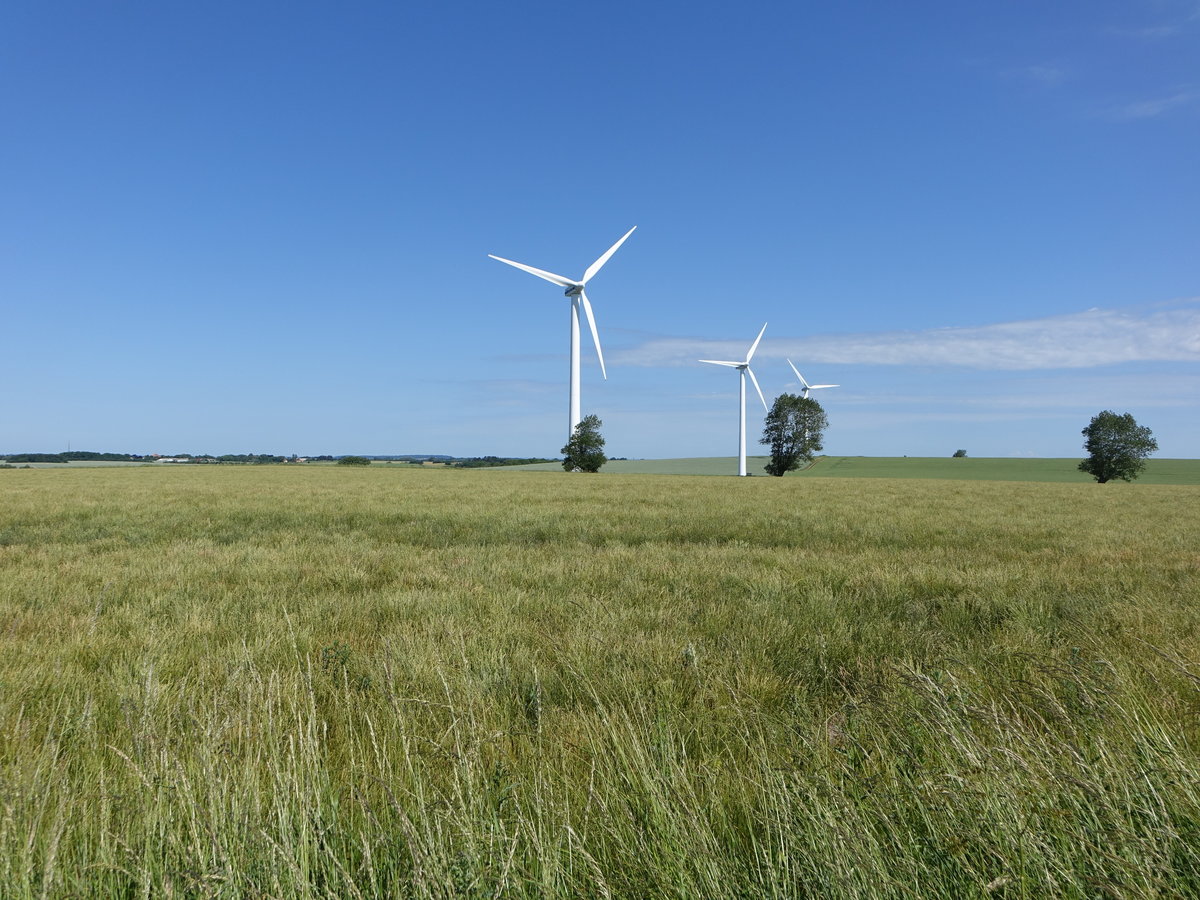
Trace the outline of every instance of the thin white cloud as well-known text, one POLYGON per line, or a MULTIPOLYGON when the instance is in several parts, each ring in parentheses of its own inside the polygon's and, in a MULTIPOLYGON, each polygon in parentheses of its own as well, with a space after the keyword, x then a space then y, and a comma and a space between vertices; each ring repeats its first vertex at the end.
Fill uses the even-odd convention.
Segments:
POLYGON ((1046 87, 1055 87, 1068 78, 1068 71, 1063 67, 1051 64, 1035 64, 1008 71, 1011 76, 1033 82, 1046 87))
POLYGON ((1174 36, 1181 32, 1181 26, 1173 24, 1164 24, 1160 25, 1135 28, 1110 28, 1109 33, 1122 37, 1126 37, 1141 40, 1158 40, 1174 36))
POLYGON ((1188 88, 1163 96, 1126 103, 1109 109, 1106 117, 1116 121, 1135 121, 1159 117, 1173 110, 1195 104, 1200 98, 1200 90, 1188 88))
POLYGON ((1019 410, 1023 412, 1071 410, 1099 402, 1121 407, 1194 408, 1200 403, 1200 375, 1164 374, 1160 372, 1105 374, 1056 372, 1052 375, 1008 376, 982 384, 976 383, 966 392, 946 393, 944 378, 930 379, 923 385, 909 381, 907 390, 847 391, 820 400, 841 410, 868 407, 896 408, 917 407, 939 410, 956 410, 985 408, 992 412, 1019 410))
POLYGON ((1195 0, 1182 0, 1178 3, 1171 0, 1155 3, 1160 19, 1156 24, 1124 27, 1115 26, 1108 29, 1108 33, 1121 37, 1137 40, 1150 41, 1161 40, 1183 34, 1188 29, 1188 23, 1200 20, 1200 3, 1195 0))
MULTIPOLYGON (((885 332, 789 338, 764 338, 755 359, 789 357, 811 363, 885 365, 951 366, 982 370, 1027 370, 1086 368, 1132 362, 1200 361, 1200 300, 1190 300, 1169 308, 1146 310, 1101 310, 969 328, 954 327, 915 332, 885 332)), ((662 337, 616 354, 613 362, 629 366, 692 366, 698 358, 739 358, 747 349, 746 340, 720 341, 662 337)))

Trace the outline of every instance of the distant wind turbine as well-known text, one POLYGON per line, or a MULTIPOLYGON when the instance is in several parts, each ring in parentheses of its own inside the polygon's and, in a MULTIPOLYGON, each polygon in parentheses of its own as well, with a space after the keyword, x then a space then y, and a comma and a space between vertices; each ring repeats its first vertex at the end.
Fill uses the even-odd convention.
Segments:
POLYGON ((746 375, 748 374, 756 389, 765 410, 767 406, 760 387, 750 367, 750 362, 765 331, 768 323, 764 323, 763 327, 748 351, 744 360, 739 362, 731 361, 705 360, 699 362, 736 368, 740 374, 739 440, 738 475, 743 477, 747 475, 746 456, 746 375))
POLYGON ((581 420, 580 407, 580 335, 579 312, 582 305, 592 335, 603 376, 606 380, 606 371, 592 308, 584 290, 586 284, 605 264, 638 226, 634 226, 599 258, 586 269, 580 280, 572 280, 556 274, 490 254, 489 257, 513 266, 566 289, 565 296, 571 299, 569 416, 568 440, 581 420))
POLYGON ((809 396, 810 391, 820 389, 837 387, 841 385, 833 384, 810 385, 799 372, 789 358, 787 361, 800 381, 802 386, 801 397, 807 399, 809 396))

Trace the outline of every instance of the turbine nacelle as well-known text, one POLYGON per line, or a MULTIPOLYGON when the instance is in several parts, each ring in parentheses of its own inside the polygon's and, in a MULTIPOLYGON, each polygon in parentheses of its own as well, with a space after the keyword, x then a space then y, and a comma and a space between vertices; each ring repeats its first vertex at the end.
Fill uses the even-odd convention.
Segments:
POLYGON ((747 476, 746 459, 746 397, 745 380, 748 375, 758 394, 765 410, 769 410, 760 387, 750 365, 751 360, 767 327, 765 323, 742 361, 712 360, 699 360, 700 362, 734 368, 738 371, 740 384, 739 397, 739 433, 738 476, 747 476))
POLYGON ((810 385, 799 372, 789 358, 787 361, 799 380, 802 386, 801 397, 807 399, 811 390, 838 387, 838 384, 832 384, 810 385))
POLYGON ((607 378, 605 365, 592 308, 584 289, 586 284, 604 265, 638 226, 634 226, 601 256, 586 269, 581 279, 575 280, 508 259, 488 254, 492 258, 539 277, 564 289, 564 296, 572 300, 572 324, 570 406, 570 435, 579 421, 579 387, 578 318, 579 306, 583 311, 592 336, 603 378, 607 378))
POLYGON ((750 362, 761 340, 767 326, 765 322, 758 335, 748 351, 744 360, 740 361, 697 360, 704 363, 736 368, 742 376, 748 375, 758 394, 765 410, 769 409, 757 380, 750 366, 750 362))

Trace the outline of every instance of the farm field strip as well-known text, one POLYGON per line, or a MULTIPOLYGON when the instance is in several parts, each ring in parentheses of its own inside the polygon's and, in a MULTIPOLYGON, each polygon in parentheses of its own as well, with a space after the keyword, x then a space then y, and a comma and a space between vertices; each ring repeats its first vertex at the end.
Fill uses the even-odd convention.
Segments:
MULTIPOLYGON (((892 478, 1090 483, 1094 480, 1077 469, 1079 458, 1040 459, 990 458, 856 457, 822 456, 812 466, 790 473, 783 477, 892 478)), ((641 460, 610 460, 600 474, 736 475, 737 463, 735 457, 641 460)), ((1137 480, 1144 484, 1200 485, 1200 460, 1182 459, 1149 459, 1145 473, 1137 480)), ((765 475, 766 456, 752 456, 747 458, 748 470, 755 475, 765 475)), ((562 471, 560 463, 545 463, 511 467, 523 471, 562 471)))

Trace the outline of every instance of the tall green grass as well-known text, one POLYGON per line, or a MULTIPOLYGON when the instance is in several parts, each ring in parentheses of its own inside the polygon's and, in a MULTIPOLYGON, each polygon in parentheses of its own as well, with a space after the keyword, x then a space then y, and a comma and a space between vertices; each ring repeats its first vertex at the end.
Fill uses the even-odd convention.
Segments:
POLYGON ((1200 490, 1190 487, 820 479, 695 478, 326 468, 14 470, 0 475, 0 896, 423 897, 477 896, 718 897, 1200 896, 1200 553, 1200 490))

